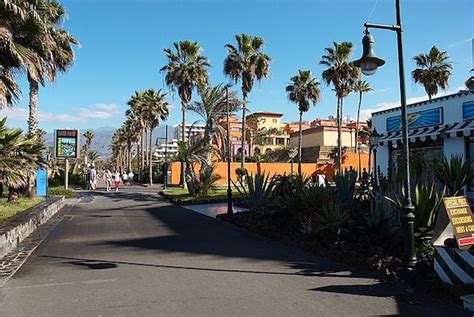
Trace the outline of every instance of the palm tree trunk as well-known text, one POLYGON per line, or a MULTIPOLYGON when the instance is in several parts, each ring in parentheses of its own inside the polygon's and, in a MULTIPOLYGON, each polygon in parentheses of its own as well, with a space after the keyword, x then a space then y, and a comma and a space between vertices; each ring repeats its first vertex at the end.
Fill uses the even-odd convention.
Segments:
POLYGON ((132 145, 130 142, 128 145, 128 172, 132 171, 131 170, 132 160, 132 145))
MULTIPOLYGON (((362 92, 360 92, 359 95, 359 101, 357 115, 356 127, 355 136, 355 143, 356 147, 355 148, 355 152, 357 153, 359 152, 358 149, 357 144, 358 146, 358 140, 359 126, 360 114, 361 106, 362 96, 362 92)), ((360 170, 360 165, 359 168, 360 170)))
MULTIPOLYGON (((187 106, 186 102, 182 99, 182 117, 181 136, 181 141, 185 143, 186 123, 186 114, 187 106)), ((185 177, 185 162, 181 160, 180 181, 183 189, 187 188, 185 177)), ((190 139, 188 139, 188 142, 190 142, 190 139)))
POLYGON ((301 175, 302 175, 302 111, 300 111, 299 126, 298 146, 298 174, 301 175))
POLYGON ((338 131, 337 141, 338 157, 337 161, 339 174, 342 174, 342 146, 341 142, 342 130, 342 117, 341 119, 342 111, 342 97, 338 96, 337 115, 337 133, 338 131))
MULTIPOLYGON (((28 135, 32 136, 36 135, 38 128, 38 104, 39 86, 37 81, 35 80, 28 74, 29 88, 29 108, 28 131, 28 135)), ((27 180, 28 184, 28 195, 31 199, 36 196, 35 189, 35 182, 34 180, 36 175, 36 171, 32 171, 34 172, 30 175, 29 175, 27 180)))
POLYGON ((145 161, 144 163, 145 167, 148 166, 148 141, 147 143, 148 137, 148 132, 147 127, 145 127, 144 136, 144 143, 145 147, 144 152, 145 150, 145 161))
POLYGON ((243 98, 242 117, 242 127, 241 152, 241 169, 245 168, 245 152, 246 132, 246 109, 247 95, 243 90, 243 98))
POLYGON ((28 127, 28 131, 29 135, 35 135, 37 131, 38 127, 38 104, 39 86, 38 82, 32 78, 28 74, 29 90, 29 112, 28 127))
POLYGON ((144 156, 145 150, 144 150, 146 138, 145 140, 145 128, 142 128, 141 135, 141 141, 140 139, 141 145, 141 150, 140 148, 141 154, 141 158, 140 177, 140 181, 143 181, 142 174, 143 176, 143 172, 145 169, 145 158, 144 156))
POLYGON ((153 132, 153 128, 150 128, 149 133, 149 185, 153 185, 153 166, 152 162, 153 154, 152 148, 153 132))

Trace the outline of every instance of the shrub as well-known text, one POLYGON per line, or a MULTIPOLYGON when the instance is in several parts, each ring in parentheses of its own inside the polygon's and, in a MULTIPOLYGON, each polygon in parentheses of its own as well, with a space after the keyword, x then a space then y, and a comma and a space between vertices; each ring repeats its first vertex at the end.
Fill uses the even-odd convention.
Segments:
POLYGON ((242 178, 248 174, 248 173, 247 169, 240 167, 236 169, 235 172, 239 180, 244 179, 242 178))
POLYGON ((67 190, 62 187, 52 187, 48 188, 48 195, 51 196, 64 196, 67 198, 72 198, 76 197, 76 193, 72 190, 71 189, 67 189, 67 190))
POLYGON ((315 230, 320 232, 327 233, 337 233, 338 229, 346 222, 349 216, 349 212, 336 200, 332 200, 322 205, 322 211, 314 214, 314 219, 313 221, 315 230))
POLYGON ((199 181, 197 190, 197 194, 200 195, 206 195, 211 191, 216 189, 216 182, 222 178, 221 176, 214 173, 215 171, 215 167, 216 166, 212 165, 211 166, 207 166, 201 169, 200 173, 199 174, 199 181))
POLYGON ((371 232, 375 233, 379 235, 387 238, 392 236, 399 230, 400 226, 400 219, 399 214, 387 200, 383 196, 376 192, 372 192, 369 194, 370 200, 370 208, 365 218, 367 225, 367 229, 371 232))
POLYGON ((355 196, 355 186, 357 177, 357 173, 353 172, 346 172, 342 174, 335 174, 334 179, 336 186, 336 195, 339 200, 346 208, 351 209, 355 206, 356 201, 355 196))
POLYGON ((434 173, 436 177, 439 181, 445 185, 446 189, 446 196, 450 197, 459 195, 463 193, 463 189, 468 183, 474 179, 474 172, 471 170, 470 163, 466 161, 463 162, 462 156, 458 155, 453 155, 449 161, 444 157, 439 161, 437 161, 434 167, 434 173))
POLYGON ((238 186, 234 182, 234 185, 239 192, 244 198, 246 204, 251 211, 262 212, 267 205, 273 189, 274 185, 273 181, 270 179, 269 174, 262 173, 258 173, 254 175, 247 175, 245 182, 245 184, 243 180, 239 180, 238 186))
POLYGON ((273 196, 276 197, 284 197, 292 193, 293 189, 293 185, 292 180, 294 177, 294 175, 284 173, 283 175, 279 174, 274 176, 273 179, 274 183, 273 196))

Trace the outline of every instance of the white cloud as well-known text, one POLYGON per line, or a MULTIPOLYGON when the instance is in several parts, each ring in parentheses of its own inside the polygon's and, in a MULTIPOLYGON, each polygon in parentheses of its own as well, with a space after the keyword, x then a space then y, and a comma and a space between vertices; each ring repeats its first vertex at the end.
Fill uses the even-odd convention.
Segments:
POLYGON ((108 111, 116 111, 120 109, 119 105, 115 104, 108 104, 98 103, 100 104, 96 104, 92 107, 94 107, 99 110, 108 111))
MULTIPOLYGON (((388 102, 378 103, 375 108, 367 109, 362 109, 360 114, 361 120, 365 120, 370 117, 372 113, 389 109, 393 108, 400 107, 400 101, 396 101, 394 102, 388 102)), ((444 91, 440 92, 432 98, 440 97, 456 93, 465 88, 464 86, 460 86, 452 90, 444 91)), ((428 100, 428 95, 420 96, 409 98, 407 100, 407 104, 411 104, 420 102, 428 100)))
MULTIPOLYGON (((40 111, 38 115, 39 122, 49 122, 53 121, 60 122, 73 122, 86 123, 92 120, 103 120, 112 118, 114 116, 122 113, 119 106, 115 104, 96 104, 84 107, 76 108, 73 114, 45 112, 40 111)), ((4 108, 0 110, 0 118, 6 117, 10 120, 28 120, 29 113, 29 109, 24 107, 14 107, 10 108, 4 108)))

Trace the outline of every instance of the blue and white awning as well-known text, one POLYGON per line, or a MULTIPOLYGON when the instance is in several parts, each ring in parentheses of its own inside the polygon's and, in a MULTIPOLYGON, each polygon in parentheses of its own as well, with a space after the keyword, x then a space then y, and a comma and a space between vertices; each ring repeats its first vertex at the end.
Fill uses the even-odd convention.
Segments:
MULTIPOLYGON (((430 141, 435 141, 440 138, 463 137, 468 137, 474 134, 474 121, 463 121, 463 122, 432 126, 413 129, 408 132, 408 138, 410 143, 414 143, 418 141, 423 142, 430 141)), ((391 144, 402 144, 402 135, 401 131, 394 131, 388 133, 380 138, 380 145, 391 144)))

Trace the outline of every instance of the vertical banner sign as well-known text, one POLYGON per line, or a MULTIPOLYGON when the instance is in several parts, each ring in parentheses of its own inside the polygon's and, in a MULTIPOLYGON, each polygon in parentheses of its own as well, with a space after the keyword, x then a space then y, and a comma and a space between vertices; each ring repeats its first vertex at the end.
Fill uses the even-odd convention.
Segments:
POLYGON ((44 197, 47 196, 47 170, 45 169, 38 169, 36 173, 36 195, 40 197, 44 197))
POLYGON ((78 158, 79 146, 79 130, 55 130, 55 158, 78 158))
POLYGON ((460 249, 469 249, 474 243, 474 221, 472 213, 467 197, 463 196, 455 197, 443 198, 443 202, 442 207, 446 212, 448 216, 452 226, 454 236, 460 249))

